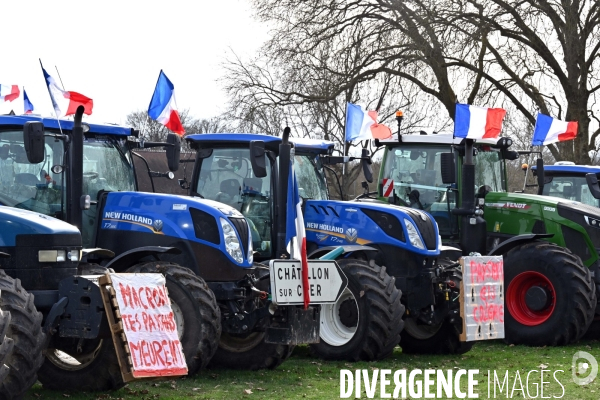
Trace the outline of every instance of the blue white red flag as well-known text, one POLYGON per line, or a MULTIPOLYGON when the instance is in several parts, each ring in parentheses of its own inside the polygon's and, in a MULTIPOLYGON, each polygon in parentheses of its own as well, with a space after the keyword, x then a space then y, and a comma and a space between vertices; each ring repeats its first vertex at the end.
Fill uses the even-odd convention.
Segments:
POLYGON ((501 132, 503 119, 507 111, 501 108, 486 108, 457 103, 456 106, 454 133, 455 137, 472 139, 493 138, 497 138, 501 132))
POLYGON ((173 132, 184 136, 185 131, 182 125, 180 117, 177 109, 174 92, 174 86, 166 76, 161 69, 154 93, 151 100, 148 111, 148 115, 153 119, 159 122, 173 132))
POLYGON ((43 73, 53 106, 55 112, 57 117, 61 117, 70 115, 74 115, 77 109, 80 105, 84 107, 84 114, 91 115, 93 107, 93 100, 77 92, 71 91, 66 91, 60 88, 56 81, 49 75, 43 67, 40 60, 43 73))
POLYGON ((575 139, 578 131, 578 122, 574 121, 566 122, 568 121, 562 121, 540 113, 538 113, 532 141, 532 145, 546 145, 562 141, 566 141, 575 139))
POLYGON ((291 258, 300 260, 302 268, 302 279, 304 308, 306 309, 310 302, 310 298, 308 276, 308 270, 306 246, 306 236, 297 179, 294 171, 293 160, 290 163, 290 171, 288 181, 288 187, 286 221, 286 245, 291 258))
POLYGON ((30 101, 25 90, 25 88, 23 88, 23 93, 24 99, 23 97, 24 103, 24 114, 30 114, 34 111, 34 107, 32 103, 30 101))
POLYGON ((11 102, 14 100, 19 97, 20 93, 19 89, 17 85, 10 85, 0 84, 0 101, 7 102, 11 102))
POLYGON ((366 111, 362 106, 350 103, 347 103, 346 118, 346 133, 345 131, 346 142, 350 142, 356 140, 383 139, 391 137, 392 133, 390 128, 377 122, 378 116, 377 111, 366 111))

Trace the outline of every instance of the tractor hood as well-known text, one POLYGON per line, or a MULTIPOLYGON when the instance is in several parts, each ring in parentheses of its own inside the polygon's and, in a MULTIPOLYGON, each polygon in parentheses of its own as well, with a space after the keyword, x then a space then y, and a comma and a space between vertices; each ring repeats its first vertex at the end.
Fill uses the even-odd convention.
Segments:
POLYGON ((487 224, 487 230, 492 238, 498 237, 504 239, 511 236, 530 233, 539 234, 554 234, 546 240, 567 247, 581 258, 585 265, 589 266, 598 260, 598 252, 600 248, 600 209, 577 202, 554 197, 512 193, 489 192, 485 198, 484 218, 487 224))

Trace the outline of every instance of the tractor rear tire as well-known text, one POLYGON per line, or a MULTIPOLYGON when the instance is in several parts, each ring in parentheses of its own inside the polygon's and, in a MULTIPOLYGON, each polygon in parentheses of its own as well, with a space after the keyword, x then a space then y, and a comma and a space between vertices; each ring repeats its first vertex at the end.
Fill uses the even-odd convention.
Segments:
POLYGON ((221 332, 221 315, 214 294, 203 279, 189 269, 174 263, 161 261, 143 262, 128 269, 128 273, 162 273, 166 278, 166 285, 171 302, 180 338, 188 369, 188 375, 192 375, 201 369, 206 367, 217 350, 221 332))
POLYGON ((43 352, 46 341, 46 337, 42 330, 42 314, 38 312, 34 304, 34 296, 23 288, 19 279, 14 279, 6 274, 3 270, 0 270, 0 308, 2 312, 2 319, 4 324, 9 321, 8 328, 5 324, 2 328, 5 333, 6 337, 0 346, 0 359, 4 357, 1 373, 4 377, 0 384, 0 398, 7 399, 21 398, 30 387, 36 382, 38 371, 44 360, 43 352), (12 344, 12 352, 9 351, 12 344), (7 371, 4 367, 9 367, 7 371))
POLYGON ((343 259, 337 261, 348 279, 348 286, 335 304, 323 305, 321 310, 320 343, 310 345, 311 352, 322 359, 331 360, 366 361, 380 360, 390 355, 400 340, 400 335, 404 325, 402 318, 405 308, 401 301, 401 292, 395 285, 395 279, 387 274, 385 267, 376 265, 372 260, 369 262, 357 259, 343 259))
POLYGON ((231 335, 226 333, 222 334, 218 349, 210 363, 209 368, 216 368, 246 370, 275 369, 285 361, 292 353, 295 346, 291 345, 265 343, 265 332, 254 332, 243 337, 231 335))
POLYGON ((474 342, 462 342, 458 339, 460 334, 454 325, 446 320, 437 326, 420 325, 412 318, 406 318, 400 346, 404 354, 463 354, 471 350, 474 342))
MULTIPOLYGON (((76 338, 64 338, 56 337, 51 345, 56 347, 47 349, 44 363, 38 374, 38 378, 45 389, 67 391, 98 391, 117 390, 125 385, 121 372, 113 341, 111 337, 100 339, 88 339, 81 342, 76 338)), ((93 263, 79 265, 78 273, 82 275, 102 275, 109 271, 106 268, 93 263)))
POLYGON ((596 288, 588 268, 583 265, 580 258, 567 249, 548 242, 533 242, 513 248, 504 256, 505 306, 505 342, 535 346, 550 346, 565 345, 577 341, 585 334, 593 320, 596 303, 596 288), (526 295, 529 295, 530 304, 525 303, 526 295), (537 303, 531 303, 532 294, 537 303))

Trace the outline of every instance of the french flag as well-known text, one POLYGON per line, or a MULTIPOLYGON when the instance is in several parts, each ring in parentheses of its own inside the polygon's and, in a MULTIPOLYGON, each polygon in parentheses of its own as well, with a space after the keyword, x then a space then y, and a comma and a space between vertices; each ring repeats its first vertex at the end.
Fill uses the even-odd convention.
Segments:
POLYGON ((546 145, 562 141, 566 141, 575 139, 578 131, 578 122, 574 121, 569 122, 556 119, 544 114, 538 113, 534 130, 532 145, 537 146, 546 145))
POLYGON ((31 103, 25 90, 25 88, 23 88, 23 93, 24 99, 23 97, 24 103, 24 114, 30 114, 34 111, 34 107, 32 103, 31 103))
POLYGON ((290 257, 301 261, 302 271, 302 278, 304 309, 308 308, 310 301, 306 244, 306 237, 297 180, 294 170, 293 159, 290 163, 290 171, 288 181, 286 233, 286 246, 290 254, 290 257))
POLYGON ((0 84, 0 101, 8 102, 12 102, 14 100, 19 97, 20 93, 19 89, 17 85, 10 85, 0 84))
POLYGON ((173 132, 180 135, 184 135, 185 132, 176 106, 174 91, 174 86, 166 76, 161 69, 154 93, 151 100, 148 111, 148 115, 153 119, 159 122, 173 132))
POLYGON ((391 137, 392 135, 391 129, 385 125, 377 123, 378 115, 377 111, 366 111, 362 106, 350 103, 347 103, 346 118, 346 129, 345 134, 347 143, 356 140, 383 139, 391 137))
POLYGON ((471 139, 493 138, 497 138, 501 132, 503 119, 507 111, 501 108, 486 108, 456 103, 454 134, 455 137, 471 139))
POLYGON ((54 109, 57 117, 62 117, 72 115, 74 115, 79 106, 84 106, 84 114, 91 115, 93 107, 93 100, 77 92, 71 91, 66 91, 60 88, 56 81, 47 72, 43 67, 40 59, 40 62, 44 76, 54 109))

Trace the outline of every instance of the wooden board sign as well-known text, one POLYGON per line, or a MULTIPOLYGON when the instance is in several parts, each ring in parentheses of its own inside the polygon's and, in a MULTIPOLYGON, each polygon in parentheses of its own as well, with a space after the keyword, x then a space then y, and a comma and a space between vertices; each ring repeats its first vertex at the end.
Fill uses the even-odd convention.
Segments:
POLYGON ((461 314, 463 321, 463 332, 460 340, 468 341, 500 339, 504 338, 504 281, 503 260, 502 256, 470 256, 461 258, 460 262, 462 267, 463 277, 461 284, 461 314))
POLYGON ((114 314, 109 316, 109 321, 119 356, 124 377, 139 378, 186 375, 188 371, 181 344, 178 336, 177 327, 167 291, 165 277, 161 274, 154 273, 116 274, 112 273, 105 279, 100 279, 101 288, 105 283, 107 291, 110 296, 110 305, 113 310, 114 314), (124 368, 122 358, 127 358, 128 368, 124 368), (123 348, 126 355, 119 354, 123 348))

